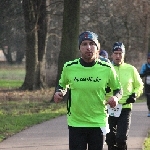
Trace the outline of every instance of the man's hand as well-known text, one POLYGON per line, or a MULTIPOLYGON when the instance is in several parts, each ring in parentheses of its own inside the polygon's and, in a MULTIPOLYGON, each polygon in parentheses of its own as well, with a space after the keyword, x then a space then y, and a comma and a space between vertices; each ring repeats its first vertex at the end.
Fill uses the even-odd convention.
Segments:
POLYGON ((61 92, 56 92, 54 95, 54 100, 56 103, 60 102, 63 98, 63 93, 61 92))
POLYGON ((129 97, 126 101, 126 103, 134 103, 136 100, 136 94, 135 93, 131 93, 133 94, 129 95, 129 97))
POLYGON ((109 104, 111 108, 114 108, 118 103, 118 98, 115 96, 113 96, 109 98, 106 104, 109 104))

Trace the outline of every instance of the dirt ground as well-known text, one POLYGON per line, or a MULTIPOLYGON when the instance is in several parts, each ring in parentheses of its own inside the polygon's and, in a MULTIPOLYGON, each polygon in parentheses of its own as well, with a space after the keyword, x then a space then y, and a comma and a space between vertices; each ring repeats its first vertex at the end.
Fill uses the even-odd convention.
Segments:
POLYGON ((48 88, 50 89, 45 89, 33 91, 24 91, 16 89, 0 89, 0 99, 1 103, 3 101, 13 101, 17 100, 15 101, 21 100, 19 101, 24 100, 37 101, 50 100, 52 99, 54 91, 54 88, 48 88))

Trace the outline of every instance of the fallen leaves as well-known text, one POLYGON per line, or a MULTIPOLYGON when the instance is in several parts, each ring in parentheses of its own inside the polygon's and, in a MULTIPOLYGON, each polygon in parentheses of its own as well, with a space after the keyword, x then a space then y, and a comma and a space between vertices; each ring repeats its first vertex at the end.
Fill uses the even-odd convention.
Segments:
POLYGON ((55 90, 54 88, 49 88, 47 89, 38 90, 32 91, 25 91, 13 89, 0 89, 0 101, 15 101, 28 100, 33 101, 31 100, 36 101, 51 100, 53 96, 53 94, 55 90))

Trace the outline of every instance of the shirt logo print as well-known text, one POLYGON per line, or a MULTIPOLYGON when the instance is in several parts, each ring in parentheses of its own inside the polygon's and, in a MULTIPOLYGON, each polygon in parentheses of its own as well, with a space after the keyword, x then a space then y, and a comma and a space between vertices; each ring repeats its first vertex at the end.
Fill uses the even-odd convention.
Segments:
POLYGON ((79 82, 84 81, 88 82, 86 81, 93 82, 100 82, 101 79, 98 77, 95 78, 91 77, 86 77, 88 78, 81 77, 79 78, 75 77, 74 80, 75 81, 79 82))

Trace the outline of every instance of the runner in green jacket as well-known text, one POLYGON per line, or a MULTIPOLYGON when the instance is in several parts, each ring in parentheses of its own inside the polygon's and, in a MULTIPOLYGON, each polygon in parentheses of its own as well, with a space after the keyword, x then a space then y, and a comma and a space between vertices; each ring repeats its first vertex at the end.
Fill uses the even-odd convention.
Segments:
MULTIPOLYGON (((119 42, 115 42, 113 48, 113 52, 112 57, 113 61, 112 63, 117 73, 123 89, 123 95, 121 99, 119 100, 119 104, 114 108, 113 109, 108 107, 109 118, 108 121, 110 129, 110 131, 106 136, 106 142, 108 146, 108 150, 127 150, 127 138, 130 126, 131 115, 132 105, 136 100, 136 98, 140 96, 142 94, 143 90, 143 83, 137 70, 134 66, 131 65, 124 62, 125 50, 123 43, 119 42)), ((111 93, 108 93, 106 97, 111 95, 111 93)))

